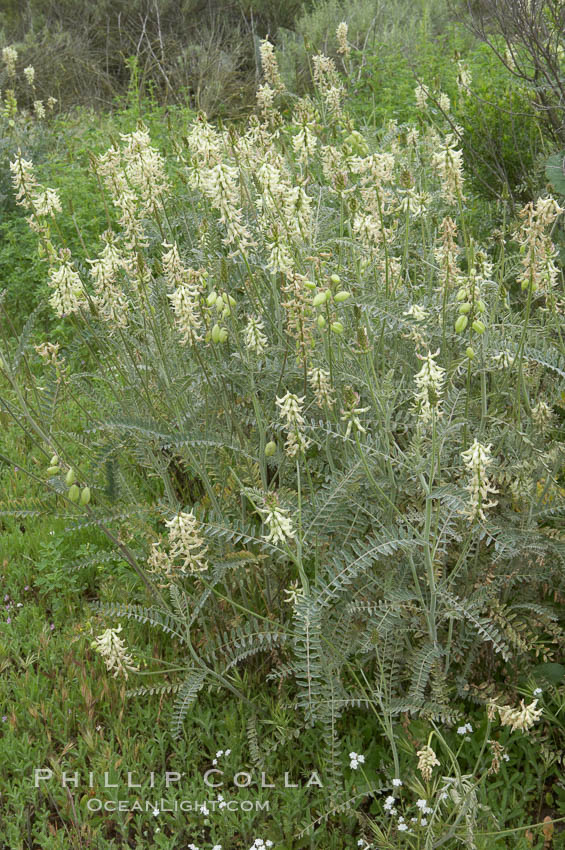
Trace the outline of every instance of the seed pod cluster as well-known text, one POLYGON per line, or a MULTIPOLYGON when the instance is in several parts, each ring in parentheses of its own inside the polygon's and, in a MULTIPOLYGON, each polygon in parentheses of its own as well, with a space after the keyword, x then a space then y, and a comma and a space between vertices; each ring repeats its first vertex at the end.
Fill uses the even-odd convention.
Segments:
MULTIPOLYGON (((73 467, 69 467, 65 475, 64 480, 68 488, 67 495, 70 501, 85 506, 89 504, 91 500, 91 491, 89 487, 85 486, 81 489, 76 482, 77 478, 76 473, 73 467)), ((50 478, 62 471, 58 456, 54 454, 50 461, 50 465, 47 469, 47 474, 50 478)))

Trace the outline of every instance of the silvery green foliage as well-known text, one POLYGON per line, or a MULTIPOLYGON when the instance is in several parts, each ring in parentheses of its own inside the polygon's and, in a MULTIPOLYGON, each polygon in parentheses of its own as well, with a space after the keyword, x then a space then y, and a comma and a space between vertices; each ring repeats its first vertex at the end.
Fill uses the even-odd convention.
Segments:
MULTIPOLYGON (((2 369, 12 389, 3 406, 37 436, 46 453, 71 458, 80 446, 79 480, 92 488, 92 503, 78 508, 77 524, 96 524, 139 578, 138 598, 105 608, 109 615, 152 624, 173 639, 187 674, 161 690, 177 692, 172 725, 178 735, 190 706, 205 686, 225 687, 254 703, 254 694, 234 686, 232 670, 246 664, 267 684, 284 679, 302 722, 321 725, 333 774, 340 772, 337 720, 349 708, 375 706, 384 718, 410 711, 451 720, 454 697, 474 694, 489 665, 526 663, 538 651, 549 657, 563 639, 550 593, 563 588, 562 394, 565 370, 560 334, 562 278, 550 232, 561 210, 544 202, 525 210, 520 223, 482 246, 474 240, 466 185, 452 137, 442 138, 433 127, 390 127, 379 137, 352 129, 330 61, 320 60, 320 98, 299 101, 289 122, 273 106, 241 130, 219 130, 199 116, 184 138, 170 138, 170 156, 156 150, 144 128, 125 137, 97 162, 109 217, 99 257, 68 257, 42 213, 32 220, 51 268, 52 306, 64 314, 61 281, 72 278, 73 346, 48 360, 41 386, 26 394, 23 357, 34 356, 27 329, 17 350, 2 353, 2 369), (66 433, 62 413, 68 405, 80 411, 81 433, 66 433), (543 253, 516 254, 512 235, 543 253), (311 135, 307 148, 292 141, 305 125, 311 135), (544 415, 531 413, 537 399, 544 399, 544 415)), ((62 476, 48 478, 50 491, 65 494, 62 476)), ((22 199, 29 196, 22 170, 15 167, 22 199)))

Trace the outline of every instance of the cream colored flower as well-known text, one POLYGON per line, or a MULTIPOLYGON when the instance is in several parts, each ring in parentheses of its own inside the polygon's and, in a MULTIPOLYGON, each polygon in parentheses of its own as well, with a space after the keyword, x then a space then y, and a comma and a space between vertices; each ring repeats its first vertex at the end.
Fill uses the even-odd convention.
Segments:
POLYGON ((522 698, 518 708, 507 705, 501 706, 495 706, 499 714, 501 724, 504 726, 510 726, 511 731, 517 731, 528 732, 541 717, 542 713, 542 709, 537 709, 538 698, 534 700, 527 706, 522 698))
POLYGON ((348 27, 347 22, 343 21, 338 24, 336 31, 336 38, 338 46, 336 51, 345 58, 349 57, 351 50, 348 40, 348 27))
POLYGON ((287 439, 285 445, 285 450, 289 456, 294 457, 298 454, 305 452, 311 441, 302 433, 302 427, 305 422, 301 412, 304 397, 300 398, 294 394, 288 392, 281 398, 277 397, 276 403, 280 410, 280 414, 285 423, 285 427, 287 432, 287 439))
POLYGON ((6 66, 6 70, 9 76, 15 76, 16 70, 15 64, 17 60, 18 56, 17 50, 13 46, 8 46, 2 49, 2 58, 6 66))
POLYGON ((180 568, 192 572, 203 571, 207 569, 208 565, 205 559, 207 548, 203 538, 199 535, 200 524, 194 515, 192 510, 188 512, 181 512, 165 523, 169 530, 170 558, 173 562, 179 558, 182 562, 180 568))
POLYGON ((308 372, 308 381, 314 393, 317 403, 320 408, 327 406, 331 408, 335 401, 330 381, 330 374, 328 371, 318 367, 312 367, 308 372))
POLYGON ((469 493, 470 499, 468 505, 463 512, 471 522, 478 518, 484 521, 486 517, 483 511, 494 506, 498 503, 489 499, 489 495, 498 493, 497 489, 493 487, 487 476, 487 471, 492 462, 490 455, 491 445, 486 446, 475 440, 469 449, 461 453, 466 467, 471 474, 470 480, 466 488, 469 493))
POLYGON ((246 348, 250 351, 254 352, 259 357, 266 349, 268 340, 264 333, 264 326, 263 322, 255 317, 250 316, 244 332, 244 337, 246 348))
POLYGON ((262 70, 266 81, 276 93, 284 91, 284 85, 281 78, 278 64, 273 45, 267 39, 263 39, 260 43, 260 53, 262 70))
POLYGON ((430 422, 434 410, 437 415, 441 415, 440 406, 445 380, 445 369, 437 365, 434 358, 439 354, 439 349, 432 355, 429 351, 426 356, 417 355, 423 362, 421 370, 416 374, 414 379, 417 387, 415 394, 415 406, 423 423, 430 422))
POLYGON ((268 533, 263 535, 263 539, 267 542, 275 544, 280 543, 286 543, 295 538, 296 534, 287 510, 280 508, 277 504, 272 504, 261 510, 265 523, 269 528, 268 533))
POLYGON ((102 656, 109 671, 114 670, 113 677, 115 678, 120 674, 124 675, 125 680, 128 678, 128 672, 138 672, 139 668, 134 666, 132 657, 127 651, 125 643, 118 635, 123 630, 121 625, 116 629, 108 628, 99 636, 92 641, 91 646, 102 656))
POLYGON ((439 767, 440 763, 433 749, 429 746, 426 746, 417 752, 418 759, 418 767, 425 781, 431 780, 434 765, 439 767))
POLYGON ((434 165, 440 177, 442 196, 449 204, 455 204, 462 195, 463 189, 463 156, 462 151, 457 149, 457 142, 453 134, 448 134, 437 152, 433 154, 432 159, 434 165))

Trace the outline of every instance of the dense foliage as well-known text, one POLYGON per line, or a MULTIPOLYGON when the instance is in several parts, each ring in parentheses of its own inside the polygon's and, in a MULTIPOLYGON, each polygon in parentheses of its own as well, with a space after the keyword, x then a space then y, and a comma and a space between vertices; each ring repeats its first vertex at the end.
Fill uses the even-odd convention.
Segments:
MULTIPOLYGON (((507 138, 497 150, 478 128, 483 120, 493 139, 500 128, 479 111, 472 87, 486 56, 478 49, 451 74, 431 47, 435 79, 409 80, 406 65, 398 64, 405 96, 391 116, 382 104, 361 124, 363 96, 381 70, 378 56, 357 53, 343 21, 329 55, 311 56, 311 93, 289 92, 269 40, 259 42, 261 76, 255 114, 237 126, 212 125, 204 113, 175 112, 166 122, 156 106, 143 123, 141 98, 116 122, 117 133, 69 134, 70 179, 57 155, 35 167, 30 151, 42 148, 41 126, 64 131, 57 118, 6 111, 14 227, 30 226, 25 251, 47 298, 22 323, 4 303, 0 406, 10 437, 2 451, 5 517, 51 517, 56 535, 36 552, 35 592, 69 608, 76 593, 98 596, 93 615, 74 632, 91 672, 106 670, 127 682, 137 701, 158 694, 171 707, 166 759, 184 759, 194 746, 193 718, 207 717, 206 766, 226 757, 238 732, 238 755, 260 770, 299 740, 292 766, 304 776, 319 769, 324 788, 278 798, 286 816, 211 822, 203 811, 192 833, 177 818, 162 832, 140 814, 105 833, 107 840, 183 842, 248 849, 258 833, 278 847, 501 847, 552 841, 553 824, 527 838, 524 830, 563 800, 563 786, 537 773, 529 809, 499 813, 491 803, 531 746, 557 767, 562 758, 564 513, 563 442, 565 355, 562 334, 562 208, 535 173, 516 186, 523 163, 507 138), (236 699, 219 741, 211 716, 220 695, 236 699), (486 207, 484 183, 495 173, 497 203, 486 207), (20 484, 23 474, 35 483, 30 495, 20 484), (464 167, 480 150, 477 169, 464 167)), ((534 168, 534 120, 517 128, 520 155, 534 168)), ((40 818, 26 846, 64 847, 40 818)), ((507 89, 523 104, 528 96, 500 70, 499 99, 507 89)), ((74 842, 93 839, 92 824, 76 825, 74 842)), ((7 608, 30 589, 16 584, 6 595, 7 608)), ((4 263, 11 266, 15 241, 2 248, 4 263)))

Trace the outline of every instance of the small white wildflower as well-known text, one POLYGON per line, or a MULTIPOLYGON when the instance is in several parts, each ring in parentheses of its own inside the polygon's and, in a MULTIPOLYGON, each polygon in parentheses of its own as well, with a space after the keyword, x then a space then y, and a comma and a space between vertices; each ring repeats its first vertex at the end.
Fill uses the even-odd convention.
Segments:
POLYGON ((392 785, 395 787, 399 787, 403 785, 403 783, 401 779, 399 778, 394 778, 392 781, 392 785))
POLYGON ((79 312, 84 302, 84 292, 82 283, 79 273, 72 267, 69 254, 63 253, 59 267, 52 267, 49 272, 49 285, 53 291, 49 299, 51 305, 59 317, 72 313, 79 312))
POLYGON ((54 217, 56 212, 61 212, 62 210, 60 198, 57 190, 47 188, 43 191, 39 191, 33 199, 34 210, 37 215, 54 217))
POLYGON ((437 97, 439 107, 442 111, 447 113, 450 111, 451 105, 450 100, 448 95, 442 92, 437 97))
POLYGON ((518 730, 524 732, 529 731, 540 718, 543 712, 542 708, 536 709, 538 699, 533 700, 527 707, 523 698, 518 709, 511 706, 497 706, 500 718, 500 721, 503 726, 510 726, 512 732, 518 730))
POLYGON ((308 126, 304 125, 300 129, 297 134, 292 137, 293 148, 299 162, 305 163, 316 153, 317 140, 316 136, 308 126))
POLYGON ((387 811, 392 811, 393 808, 395 803, 395 797, 392 795, 390 795, 385 799, 384 808, 387 811))
POLYGON ((269 529, 268 533, 263 535, 263 539, 274 544, 290 542, 296 535, 291 519, 288 515, 288 511, 281 508, 277 504, 272 504, 261 510, 264 516, 264 521, 269 529))
POLYGON ((297 395, 287 392, 282 398, 276 397, 276 403, 280 410, 281 418, 285 421, 285 425, 287 432, 287 439, 285 445, 285 449, 288 455, 292 457, 303 452, 308 448, 310 441, 302 432, 301 427, 305 421, 301 413, 304 397, 298 397, 297 395))
POLYGON ((532 421, 539 432, 543 434, 548 430, 554 419, 553 409, 543 400, 541 400, 531 409, 532 421))
POLYGON ((423 778, 427 781, 431 779, 433 767, 441 765, 433 749, 429 746, 426 746, 417 752, 418 760, 418 768, 422 774, 423 778))
POLYGON ((247 350, 254 352, 259 357, 266 349, 268 340, 264 333, 264 325, 262 321, 254 316, 250 316, 244 332, 244 339, 247 350))
POLYGON ((46 363, 53 365, 58 365, 58 355, 60 347, 59 343, 46 342, 39 345, 34 346, 35 350, 44 361, 46 363))
POLYGON ((416 321, 424 321, 429 315, 428 311, 427 311, 419 305, 415 304, 410 306, 407 310, 403 312, 403 316, 408 316, 412 318, 416 321))
POLYGON ((470 86, 471 86, 472 78, 470 70, 467 64, 463 60, 459 60, 457 67, 458 71, 457 76, 457 85, 461 94, 468 94, 470 86))
POLYGON ((366 761, 364 755, 361 755, 354 752, 349 753, 350 763, 350 768, 356 770, 360 764, 362 764, 366 761))
POLYGON ((403 196, 399 206, 400 211, 410 214, 415 218, 419 218, 427 212, 430 196, 424 192, 418 192, 413 188, 400 191, 403 196))
POLYGON ((463 184, 463 172, 462 151, 456 149, 457 142, 452 134, 448 134, 437 152, 433 154, 432 161, 440 177, 442 197, 450 204, 456 203, 459 197, 462 196, 463 184))
POLYGON ((268 83, 266 83, 259 86, 256 93, 256 100, 259 110, 265 115, 267 114, 273 105, 274 99, 276 92, 268 83))
POLYGON ((504 350, 492 356, 492 359, 498 369, 507 370, 512 364, 514 359, 514 355, 509 350, 504 350))
POLYGON ((347 426, 345 436, 346 440, 350 436, 352 429, 355 428, 355 431, 365 434, 366 430, 360 421, 359 417, 370 410, 370 406, 364 408, 357 406, 360 399, 358 392, 352 392, 349 405, 346 409, 342 409, 340 418, 342 422, 347 422, 347 426))
POLYGON ((492 486, 487 476, 487 471, 492 462, 490 455, 491 445, 486 446, 475 440, 469 449, 460 454, 467 469, 472 475, 466 488, 470 496, 469 504, 463 511, 470 521, 477 519, 485 520, 484 510, 495 506, 497 502, 489 499, 489 495, 498 493, 497 489, 492 486))
POLYGON ((200 525, 192 510, 188 512, 181 512, 170 520, 165 523, 169 531, 169 540, 171 547, 170 556, 173 561, 177 558, 182 559, 181 569, 192 572, 205 570, 209 567, 204 559, 207 548, 203 538, 198 534, 200 525))
POLYGON ((17 60, 18 56, 17 50, 13 46, 8 46, 2 49, 2 58, 6 66, 6 71, 9 76, 15 76, 16 70, 15 64, 17 60))
POLYGON ((462 736, 473 732, 473 728, 471 724, 467 723, 457 728, 457 734, 462 736))
POLYGON ((338 24, 336 31, 336 38, 338 46, 336 51, 345 58, 349 57, 351 50, 347 39, 348 35, 348 27, 347 22, 343 21, 338 24))
POLYGON ((35 177, 31 160, 25 160, 21 154, 21 150, 19 150, 15 160, 10 162, 10 170, 12 174, 12 183, 17 203, 23 206, 27 209, 31 208, 34 197, 39 188, 35 177))
POLYGON ((425 110, 427 106, 427 102, 429 94, 429 90, 423 85, 417 84, 414 90, 417 108, 421 110, 425 110))
POLYGON ((399 822, 397 826, 398 830, 403 832, 408 830, 408 828, 407 824, 403 822, 399 822))
POLYGON ((294 605, 297 603, 299 597, 303 595, 304 592, 302 588, 299 588, 298 581, 296 580, 290 584, 289 588, 284 589, 283 593, 285 596, 285 602, 294 605))
POLYGON ((261 40, 259 49, 261 61, 261 66, 266 82, 277 92, 284 91, 284 85, 281 78, 278 63, 275 54, 274 46, 266 39, 261 40))
POLYGON ((323 409, 326 405, 331 408, 334 403, 329 371, 316 367, 312 367, 308 372, 308 381, 314 393, 317 405, 323 409))
POLYGON ((91 642, 91 646, 103 657, 108 670, 114 670, 113 678, 116 678, 121 672, 127 680, 128 676, 128 671, 133 672, 138 672, 139 668, 134 666, 132 657, 128 653, 124 641, 119 637, 122 627, 121 625, 116 629, 108 628, 91 642))
POLYGON ((542 688, 538 687, 537 687, 533 690, 533 694, 534 696, 538 696, 542 695, 543 691, 542 688))
POLYGON ((425 356, 417 355, 423 362, 421 370, 416 374, 414 379, 417 387, 415 394, 415 406, 423 423, 430 421, 434 411, 441 416, 440 405, 445 379, 445 369, 437 365, 434 359, 439 353, 439 349, 433 354, 429 353, 425 356))

